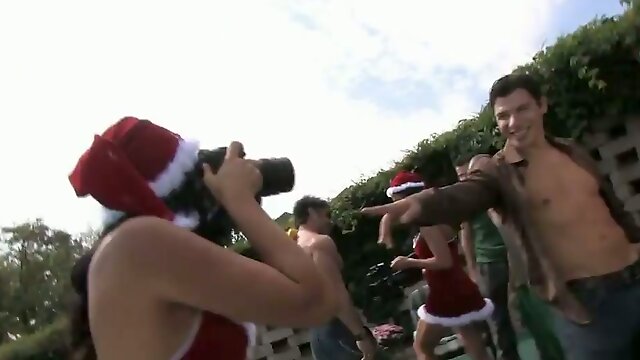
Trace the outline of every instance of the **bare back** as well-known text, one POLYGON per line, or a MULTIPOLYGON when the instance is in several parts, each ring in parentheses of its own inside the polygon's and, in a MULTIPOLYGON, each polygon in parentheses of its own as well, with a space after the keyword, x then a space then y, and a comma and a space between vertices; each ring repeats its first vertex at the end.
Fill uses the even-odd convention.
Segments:
POLYGON ((558 268, 565 281, 614 272, 628 265, 638 258, 637 254, 631 250, 631 246, 622 229, 611 216, 608 207, 599 193, 599 185, 597 179, 576 164, 566 155, 554 149, 550 149, 544 154, 540 154, 540 160, 532 159, 526 169, 525 185, 528 196, 527 201, 534 224, 541 238, 536 240, 543 242, 552 261, 558 268))
MULTIPOLYGON (((190 346, 193 339, 188 337, 198 331, 202 314, 215 314, 241 327, 243 323, 252 322, 276 326, 309 327, 326 322, 335 313, 335 301, 325 280, 297 245, 292 245, 284 232, 278 242, 285 244, 278 253, 293 262, 282 262, 282 272, 273 266, 250 259, 202 238, 188 230, 177 227, 167 221, 152 217, 139 217, 126 221, 104 240, 93 257, 89 271, 89 315, 94 344, 101 359, 172 359, 181 348, 190 346), (317 279, 303 290, 297 287, 301 280, 295 278, 296 261, 303 263, 317 279), (256 306, 256 298, 260 298, 261 306, 256 306)), ((273 225, 274 232, 281 231, 276 223, 268 223, 273 225)), ((265 213, 264 221, 272 221, 265 213)), ((249 229, 254 233, 261 229, 249 229)))
POLYGON ((328 236, 315 233, 308 231, 299 231, 298 236, 297 243, 305 252, 312 256, 319 251, 333 261, 339 270, 342 270, 343 265, 343 261, 334 243, 328 236))
POLYGON ((90 277, 93 281, 89 281, 91 331, 93 335, 95 345, 101 360, 132 358, 143 360, 148 359, 170 359, 185 342, 196 321, 199 312, 179 304, 170 304, 165 301, 160 301, 157 296, 152 296, 135 281, 122 281, 131 278, 131 274, 126 273, 126 267, 118 264, 120 258, 109 245, 111 238, 107 237, 95 253, 91 264, 90 277))

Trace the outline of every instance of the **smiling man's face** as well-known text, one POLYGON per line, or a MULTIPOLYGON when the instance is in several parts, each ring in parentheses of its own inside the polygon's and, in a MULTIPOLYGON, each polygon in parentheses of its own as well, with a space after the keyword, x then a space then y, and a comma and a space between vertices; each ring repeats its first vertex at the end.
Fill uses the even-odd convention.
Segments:
POLYGON ((524 150, 544 138, 543 117, 547 110, 547 103, 544 97, 537 101, 526 89, 518 88, 506 96, 496 98, 493 108, 498 127, 503 136, 509 140, 509 143, 517 149, 524 150))

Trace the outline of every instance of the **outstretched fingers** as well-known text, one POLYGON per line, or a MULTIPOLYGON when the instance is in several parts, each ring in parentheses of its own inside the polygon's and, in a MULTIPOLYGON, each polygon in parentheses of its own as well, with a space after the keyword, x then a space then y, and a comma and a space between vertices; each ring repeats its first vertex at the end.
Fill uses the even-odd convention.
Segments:
POLYGON ((398 204, 394 203, 391 203, 389 204, 382 205, 378 206, 361 208, 360 213, 367 216, 383 216, 386 214, 393 214, 391 213, 398 214, 397 206, 393 206, 398 204))
POLYGON ((389 215, 390 218, 398 221, 401 223, 411 223, 420 217, 421 209, 419 203, 413 199, 408 198, 393 203, 371 207, 366 207, 360 210, 361 214, 368 216, 380 216, 389 215))

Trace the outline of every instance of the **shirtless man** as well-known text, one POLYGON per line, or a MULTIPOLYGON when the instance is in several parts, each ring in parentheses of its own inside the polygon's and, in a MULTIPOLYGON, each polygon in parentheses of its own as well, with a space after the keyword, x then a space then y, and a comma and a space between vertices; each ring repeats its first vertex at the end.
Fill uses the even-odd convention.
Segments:
POLYGON ((298 244, 312 256, 317 267, 321 269, 334 285, 334 289, 339 305, 338 316, 329 323, 324 326, 311 329, 311 348, 315 360, 373 360, 377 345, 376 341, 370 331, 365 327, 357 310, 352 303, 341 274, 343 262, 332 239, 327 234, 331 231, 332 225, 329 204, 324 200, 315 197, 305 196, 295 203, 293 212, 295 223, 298 228, 297 237, 298 244))
POLYGON ((532 289, 555 307, 557 333, 570 360, 633 359, 634 336, 640 331, 640 264, 636 243, 640 242, 640 230, 588 153, 571 141, 545 136, 542 119, 547 110, 547 102, 541 91, 541 86, 531 76, 512 74, 497 80, 491 89, 490 100, 499 130, 507 140, 504 148, 487 163, 471 168, 465 180, 444 188, 423 191, 400 202, 362 210, 365 214, 378 215, 388 214, 392 218, 424 226, 442 223, 460 223, 492 207, 501 217, 503 229, 511 234, 505 238, 511 262, 519 265, 532 289))

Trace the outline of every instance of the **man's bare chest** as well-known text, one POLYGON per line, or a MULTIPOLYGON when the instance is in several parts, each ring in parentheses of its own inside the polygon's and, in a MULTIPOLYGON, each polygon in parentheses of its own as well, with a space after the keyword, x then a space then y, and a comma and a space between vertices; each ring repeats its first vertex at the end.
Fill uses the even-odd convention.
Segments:
POLYGON ((597 179, 585 169, 581 167, 564 154, 551 154, 545 158, 530 162, 524 171, 524 185, 526 205, 533 213, 543 212, 542 216, 557 216, 556 211, 578 211, 579 207, 587 205, 598 198, 599 186, 597 179))

